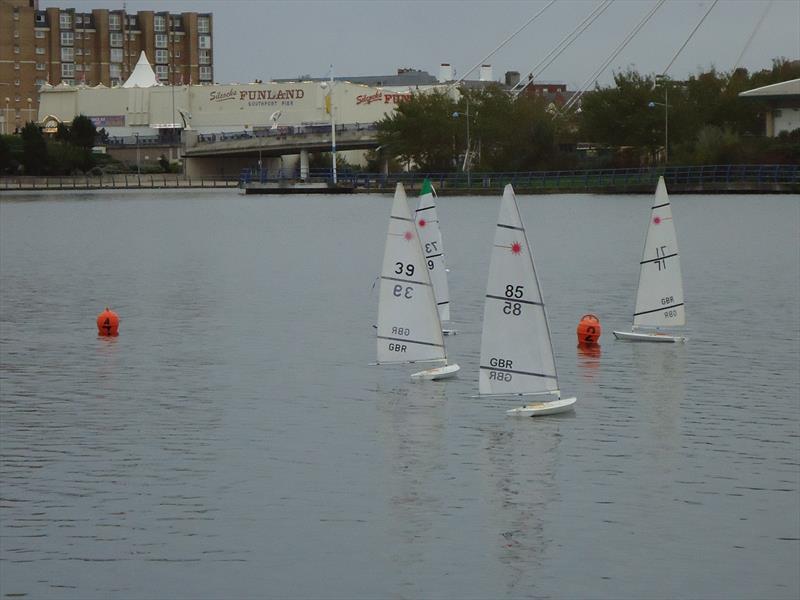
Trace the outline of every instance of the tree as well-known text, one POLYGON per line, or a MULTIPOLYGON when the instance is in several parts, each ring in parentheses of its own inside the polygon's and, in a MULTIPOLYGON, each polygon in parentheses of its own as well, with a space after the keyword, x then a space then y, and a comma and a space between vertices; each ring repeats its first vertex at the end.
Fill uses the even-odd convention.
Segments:
POLYGON ((94 123, 87 117, 83 115, 78 115, 72 120, 70 142, 75 145, 88 150, 94 146, 97 133, 94 123))
POLYGON ((445 93, 437 92, 415 93, 407 100, 399 104, 396 110, 377 123, 380 146, 387 148, 392 155, 400 157, 403 162, 412 163, 421 171, 452 171, 455 156, 453 144, 456 133, 456 120, 451 117, 456 108, 455 104, 445 93))
POLYGON ((4 136, 0 136, 0 173, 10 172, 11 168, 11 150, 9 145, 4 136))
POLYGON ((41 174, 47 172, 48 166, 48 156, 47 147, 41 131, 37 125, 32 122, 28 122, 24 127, 21 135, 23 142, 23 163, 26 174, 41 174))
POLYGON ((615 88, 596 88, 593 92, 585 94, 582 98, 580 124, 581 131, 587 141, 615 146, 636 146, 646 149, 652 153, 664 143, 664 116, 663 109, 658 111, 649 108, 649 104, 656 101, 654 78, 643 76, 632 70, 614 75, 615 88))

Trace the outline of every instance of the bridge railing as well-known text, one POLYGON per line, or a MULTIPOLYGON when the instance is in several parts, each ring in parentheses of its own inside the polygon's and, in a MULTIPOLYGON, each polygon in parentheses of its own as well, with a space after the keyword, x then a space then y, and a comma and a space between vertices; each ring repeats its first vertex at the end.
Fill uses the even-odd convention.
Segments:
MULTIPOLYGON (((207 133, 197 135, 197 143, 211 143, 243 139, 264 138, 273 137, 277 138, 292 135, 303 135, 317 133, 329 133, 331 128, 330 123, 311 123, 297 126, 279 126, 274 129, 270 127, 255 127, 249 130, 242 130, 227 132, 207 133)), ((337 133, 364 131, 373 131, 377 129, 375 123, 350 123, 334 125, 337 133)))
MULTIPOLYGON (((337 182, 360 188, 381 190, 401 182, 412 188, 419 187, 426 177, 439 189, 449 188, 464 189, 491 189, 502 188, 507 182, 521 189, 540 190, 586 190, 640 188, 655 185, 659 176, 664 176, 667 185, 695 186, 730 184, 781 184, 800 185, 800 165, 779 164, 775 165, 727 165, 673 166, 654 168, 635 168, 510 172, 404 172, 387 174, 349 171, 338 171, 337 182)), ((257 169, 245 169, 240 178, 240 183, 295 180, 300 180, 300 175, 297 170, 261 171, 257 169)), ((310 170, 309 179, 315 181, 331 181, 331 170, 310 170)))

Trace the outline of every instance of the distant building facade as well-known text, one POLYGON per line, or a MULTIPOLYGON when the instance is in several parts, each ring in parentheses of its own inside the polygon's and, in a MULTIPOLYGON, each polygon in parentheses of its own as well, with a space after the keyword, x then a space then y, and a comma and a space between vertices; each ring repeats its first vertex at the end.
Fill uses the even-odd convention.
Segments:
POLYGON ((127 80, 143 50, 154 66, 154 70, 161 83, 192 84, 213 83, 213 19, 210 13, 185 12, 178 14, 154 11, 127 12, 123 10, 94 9, 90 12, 81 12, 74 9, 40 8, 38 0, 0 0, 0 106, 3 118, 3 131, 7 133, 36 118, 39 100, 37 91, 44 84, 56 85, 60 83, 113 86, 127 80))
POLYGON ((742 92, 738 95, 742 98, 766 102, 769 108, 765 112, 765 132, 767 137, 776 137, 784 132, 791 132, 800 128, 800 79, 795 79, 742 92))

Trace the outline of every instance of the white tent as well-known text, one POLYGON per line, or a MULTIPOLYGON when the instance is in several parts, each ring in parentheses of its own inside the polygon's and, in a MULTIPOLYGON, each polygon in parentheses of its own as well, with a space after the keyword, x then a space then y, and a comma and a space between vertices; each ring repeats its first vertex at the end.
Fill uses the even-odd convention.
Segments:
POLYGON ((154 86, 161 85, 158 80, 143 50, 134 69, 129 77, 122 86, 124 88, 130 88, 135 87, 146 88, 154 86))

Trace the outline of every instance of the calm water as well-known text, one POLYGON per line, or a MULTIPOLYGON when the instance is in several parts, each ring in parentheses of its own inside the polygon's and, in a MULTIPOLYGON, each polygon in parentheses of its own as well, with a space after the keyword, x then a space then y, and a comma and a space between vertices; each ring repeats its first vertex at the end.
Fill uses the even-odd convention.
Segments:
POLYGON ((371 287, 380 267, 391 200, 389 196, 315 197, 241 197, 231 191, 2 196, 0 203, 0 467, 0 596, 35 598, 726 598, 798 598, 800 588, 800 201, 790 196, 674 196, 672 200, 683 262, 690 343, 665 346, 614 342, 611 329, 629 327, 650 196, 520 196, 550 316, 562 389, 580 400, 575 414, 536 420, 506 418, 502 401, 475 398, 483 296, 499 198, 440 198, 439 207, 449 266, 453 317, 460 334, 447 340, 450 356, 463 367, 458 380, 412 384, 407 367, 372 367, 377 291, 371 287), (601 355, 582 355, 576 348, 575 326, 585 311, 598 314, 604 328, 601 355), (121 315, 120 337, 98 339, 94 317, 108 304, 121 315))

